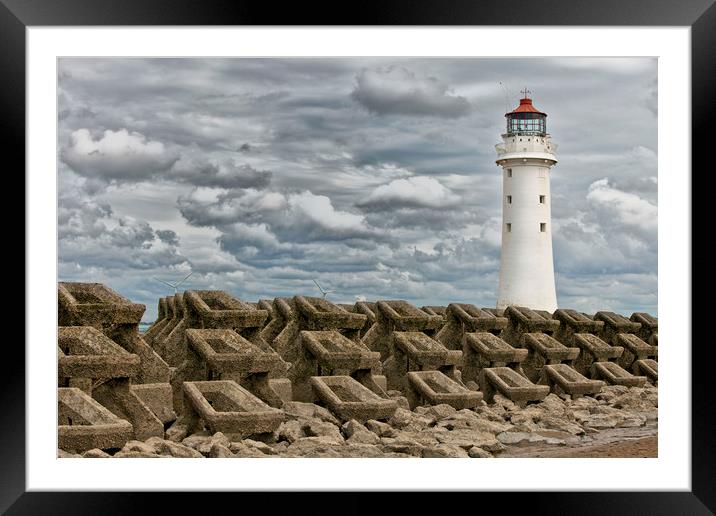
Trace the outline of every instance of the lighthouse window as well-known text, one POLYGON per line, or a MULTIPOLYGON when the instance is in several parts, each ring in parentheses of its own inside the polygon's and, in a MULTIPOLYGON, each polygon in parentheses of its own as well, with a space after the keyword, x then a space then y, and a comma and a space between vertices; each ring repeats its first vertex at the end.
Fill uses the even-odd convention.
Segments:
POLYGON ((507 197, 507 203, 510 204, 512 203, 512 197, 513 196, 509 195, 507 197))
POLYGON ((540 232, 546 232, 546 223, 540 223, 540 232))
POLYGON ((541 195, 540 194, 539 199, 540 204, 545 204, 545 200, 546 196, 545 195, 541 195))
POLYGON ((507 177, 512 177, 512 169, 507 169, 507 177))
POLYGON ((511 223, 506 223, 506 230, 507 232, 511 232, 511 223))

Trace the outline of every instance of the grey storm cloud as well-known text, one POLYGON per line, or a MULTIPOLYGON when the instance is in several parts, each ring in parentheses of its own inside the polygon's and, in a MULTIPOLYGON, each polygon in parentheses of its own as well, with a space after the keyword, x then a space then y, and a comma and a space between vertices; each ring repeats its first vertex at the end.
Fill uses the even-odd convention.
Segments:
POLYGON ((175 231, 169 230, 155 230, 156 236, 163 242, 170 245, 175 246, 179 246, 179 240, 178 236, 175 231))
POLYGON ((58 226, 60 279, 74 281, 100 281, 148 307, 145 320, 154 318, 157 298, 168 293, 153 277, 176 281, 194 270, 186 288, 222 288, 246 300, 316 292, 313 278, 333 291, 332 300, 350 302, 358 298, 404 298, 418 305, 464 302, 493 306, 498 282, 501 229, 501 177, 493 149, 505 127, 504 114, 518 103, 519 90, 528 85, 536 106, 548 113, 548 129, 559 148, 551 176, 554 255, 559 305, 580 310, 657 311, 657 61, 651 58, 561 58, 507 59, 366 57, 362 58, 210 59, 63 58, 58 63, 58 226))
POLYGON ((448 86, 436 78, 432 77, 420 77, 406 68, 389 66, 381 69, 364 69, 356 76, 356 85, 351 95, 358 102, 371 112, 380 115, 395 114, 417 116, 433 116, 449 118, 455 118, 468 114, 471 108, 469 101, 464 97, 452 94, 448 86))

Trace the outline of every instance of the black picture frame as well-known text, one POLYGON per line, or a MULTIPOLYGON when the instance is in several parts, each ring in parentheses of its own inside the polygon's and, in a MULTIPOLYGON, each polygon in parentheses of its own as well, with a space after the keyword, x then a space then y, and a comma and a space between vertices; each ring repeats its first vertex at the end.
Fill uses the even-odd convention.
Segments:
MULTIPOLYGON (((712 138, 707 124, 714 115, 716 32, 716 7, 713 0, 543 0, 539 2, 522 0, 390 0, 352 5, 335 2, 288 2, 279 4, 238 0, 232 2, 179 0, 118 1, 114 0, 0 0, 0 101, 4 150, 16 170, 25 170, 25 105, 26 28, 31 26, 150 25, 459 25, 691 26, 692 116, 692 163, 705 162, 712 138)), ((510 508, 534 514, 713 514, 716 509, 716 461, 714 441, 714 411, 711 405, 711 378, 710 341, 693 348, 691 335, 684 335, 683 349, 692 346, 692 491, 686 492, 471 493, 476 510, 508 504, 510 508)), ((0 510, 11 514, 122 514, 143 509, 150 500, 139 500, 136 493, 25 492, 25 367, 24 351, 18 346, 5 346, 4 352, 14 352, 15 367, 3 367, 3 387, 0 391, 4 420, 0 428, 0 462, 2 469, 0 488, 0 510)), ((272 513, 284 504, 294 513, 307 506, 293 496, 290 501, 267 494, 250 496, 241 492, 243 508, 256 504, 255 496, 271 497, 272 513)), ((190 510, 192 503, 181 492, 162 496, 162 511, 190 510)), ((336 511, 358 513, 365 506, 360 493, 345 493, 336 511)), ((453 494, 425 494, 411 494, 411 500, 426 508, 453 494)), ((219 511, 228 495, 211 494, 212 502, 219 511)), ((698 317, 705 305, 693 305, 692 320, 707 321, 698 317)))

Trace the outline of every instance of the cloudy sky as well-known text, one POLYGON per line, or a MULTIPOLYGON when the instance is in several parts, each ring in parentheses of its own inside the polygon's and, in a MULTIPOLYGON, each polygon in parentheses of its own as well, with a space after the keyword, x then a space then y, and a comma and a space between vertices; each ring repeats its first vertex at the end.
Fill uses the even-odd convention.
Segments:
POLYGON ((498 283, 501 215, 501 178, 494 147, 505 127, 504 113, 516 106, 523 86, 530 88, 536 107, 548 113, 548 130, 559 147, 551 178, 555 267, 558 305, 592 313, 598 310, 657 312, 657 61, 650 58, 471 59, 417 58, 210 59, 60 59, 58 63, 59 280, 103 282, 130 299, 147 305, 146 322, 155 319, 157 298, 171 292, 153 277, 174 281, 193 271, 186 288, 226 290, 245 301, 299 294, 317 295, 313 279, 332 291, 329 300, 352 303, 357 299, 405 299, 419 306, 464 302, 494 307, 498 283))

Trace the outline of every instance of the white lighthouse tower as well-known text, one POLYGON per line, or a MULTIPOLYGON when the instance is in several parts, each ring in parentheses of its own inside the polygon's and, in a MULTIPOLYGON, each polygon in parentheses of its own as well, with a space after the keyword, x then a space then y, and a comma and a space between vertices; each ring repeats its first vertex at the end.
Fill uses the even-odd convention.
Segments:
POLYGON ((528 95, 529 91, 525 89, 519 106, 505 115, 507 120, 507 131, 502 135, 503 143, 496 145, 498 158, 495 162, 503 168, 503 211, 501 260, 497 309, 515 305, 552 312, 557 308, 553 263, 550 185, 550 170, 557 162, 555 155, 556 145, 552 143, 546 129, 546 114, 536 109, 528 95))

